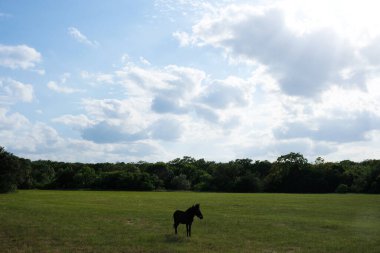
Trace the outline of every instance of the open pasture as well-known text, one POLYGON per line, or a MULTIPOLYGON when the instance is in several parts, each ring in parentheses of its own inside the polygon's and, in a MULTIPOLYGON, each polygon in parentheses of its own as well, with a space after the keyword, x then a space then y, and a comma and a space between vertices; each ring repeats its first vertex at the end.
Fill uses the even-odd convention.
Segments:
POLYGON ((59 191, 27 190, 12 194, 0 195, 0 252, 380 252, 380 195, 343 195, 329 194, 319 195, 297 194, 241 194, 219 193, 169 192, 59 191), (177 237, 174 233, 172 214, 176 209, 185 210, 194 203, 199 203, 204 219, 200 220, 195 217, 192 229, 192 237, 187 239, 185 225, 179 225, 177 237))

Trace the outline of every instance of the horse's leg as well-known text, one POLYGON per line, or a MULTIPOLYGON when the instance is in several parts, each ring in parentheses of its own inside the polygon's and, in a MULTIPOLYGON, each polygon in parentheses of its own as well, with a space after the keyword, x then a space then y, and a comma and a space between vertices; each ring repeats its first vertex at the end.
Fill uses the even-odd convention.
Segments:
POLYGON ((177 234, 177 231, 178 223, 176 223, 174 224, 175 234, 177 234))
POLYGON ((192 224, 190 222, 189 227, 189 237, 191 237, 191 228, 192 224))
POLYGON ((186 224, 186 234, 188 238, 189 235, 189 224, 186 224))

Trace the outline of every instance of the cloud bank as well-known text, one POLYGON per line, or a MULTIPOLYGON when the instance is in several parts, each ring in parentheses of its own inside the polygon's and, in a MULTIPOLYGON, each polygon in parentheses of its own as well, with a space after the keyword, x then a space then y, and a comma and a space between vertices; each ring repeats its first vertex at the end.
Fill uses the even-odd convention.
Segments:
MULTIPOLYGON (((32 70, 41 62, 42 56, 37 50, 25 45, 15 46, 0 45, 0 66, 11 73, 0 79, 0 136, 4 145, 26 157, 76 161, 111 161, 168 160, 185 155, 221 161, 245 157, 253 159, 273 159, 287 152, 301 152, 312 161, 319 155, 332 160, 346 159, 361 160, 375 157, 380 151, 380 87, 380 53, 378 28, 369 28, 368 34, 356 31, 365 26, 359 23, 354 27, 338 23, 332 10, 336 10, 339 17, 343 12, 332 3, 312 4, 313 9, 295 1, 278 1, 249 3, 229 2, 156 1, 156 5, 166 5, 160 15, 167 15, 165 36, 173 36, 166 42, 175 43, 176 49, 148 44, 154 49, 142 56, 130 49, 132 39, 126 40, 115 57, 98 51, 90 60, 107 58, 108 66, 85 64, 72 69, 59 69, 64 73, 56 80, 56 72, 36 77, 32 70), (57 106, 52 110, 44 100, 65 103, 61 107, 57 106), (41 111, 36 118, 31 111, 41 111), (23 71, 19 78, 11 76, 23 71), (27 78, 31 80, 26 83, 19 81, 27 78), (177 57, 169 57, 173 53, 177 57)), ((91 47, 97 47, 99 43, 89 38, 75 27, 69 27, 66 33, 78 42, 91 47)), ((149 21, 156 24, 163 21, 158 16, 149 21)), ((145 33, 143 40, 149 40, 150 33, 145 33)))

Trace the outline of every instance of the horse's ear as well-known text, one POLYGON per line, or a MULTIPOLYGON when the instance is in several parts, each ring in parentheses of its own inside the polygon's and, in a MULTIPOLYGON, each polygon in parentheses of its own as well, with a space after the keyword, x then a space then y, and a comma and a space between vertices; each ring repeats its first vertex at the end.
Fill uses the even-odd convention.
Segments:
POLYGON ((195 206, 199 208, 200 204, 196 204, 195 206))

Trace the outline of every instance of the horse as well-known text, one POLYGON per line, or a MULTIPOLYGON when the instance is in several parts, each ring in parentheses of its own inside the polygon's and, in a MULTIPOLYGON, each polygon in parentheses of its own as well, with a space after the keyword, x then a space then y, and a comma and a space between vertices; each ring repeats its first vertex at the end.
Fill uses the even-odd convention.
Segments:
POLYGON ((200 210, 200 206, 201 205, 197 204, 189 208, 185 211, 176 210, 173 215, 174 220, 174 224, 175 234, 177 234, 177 228, 179 224, 186 224, 186 227, 187 237, 191 237, 191 226, 195 215, 196 216, 200 219, 203 219, 203 216, 200 210))

